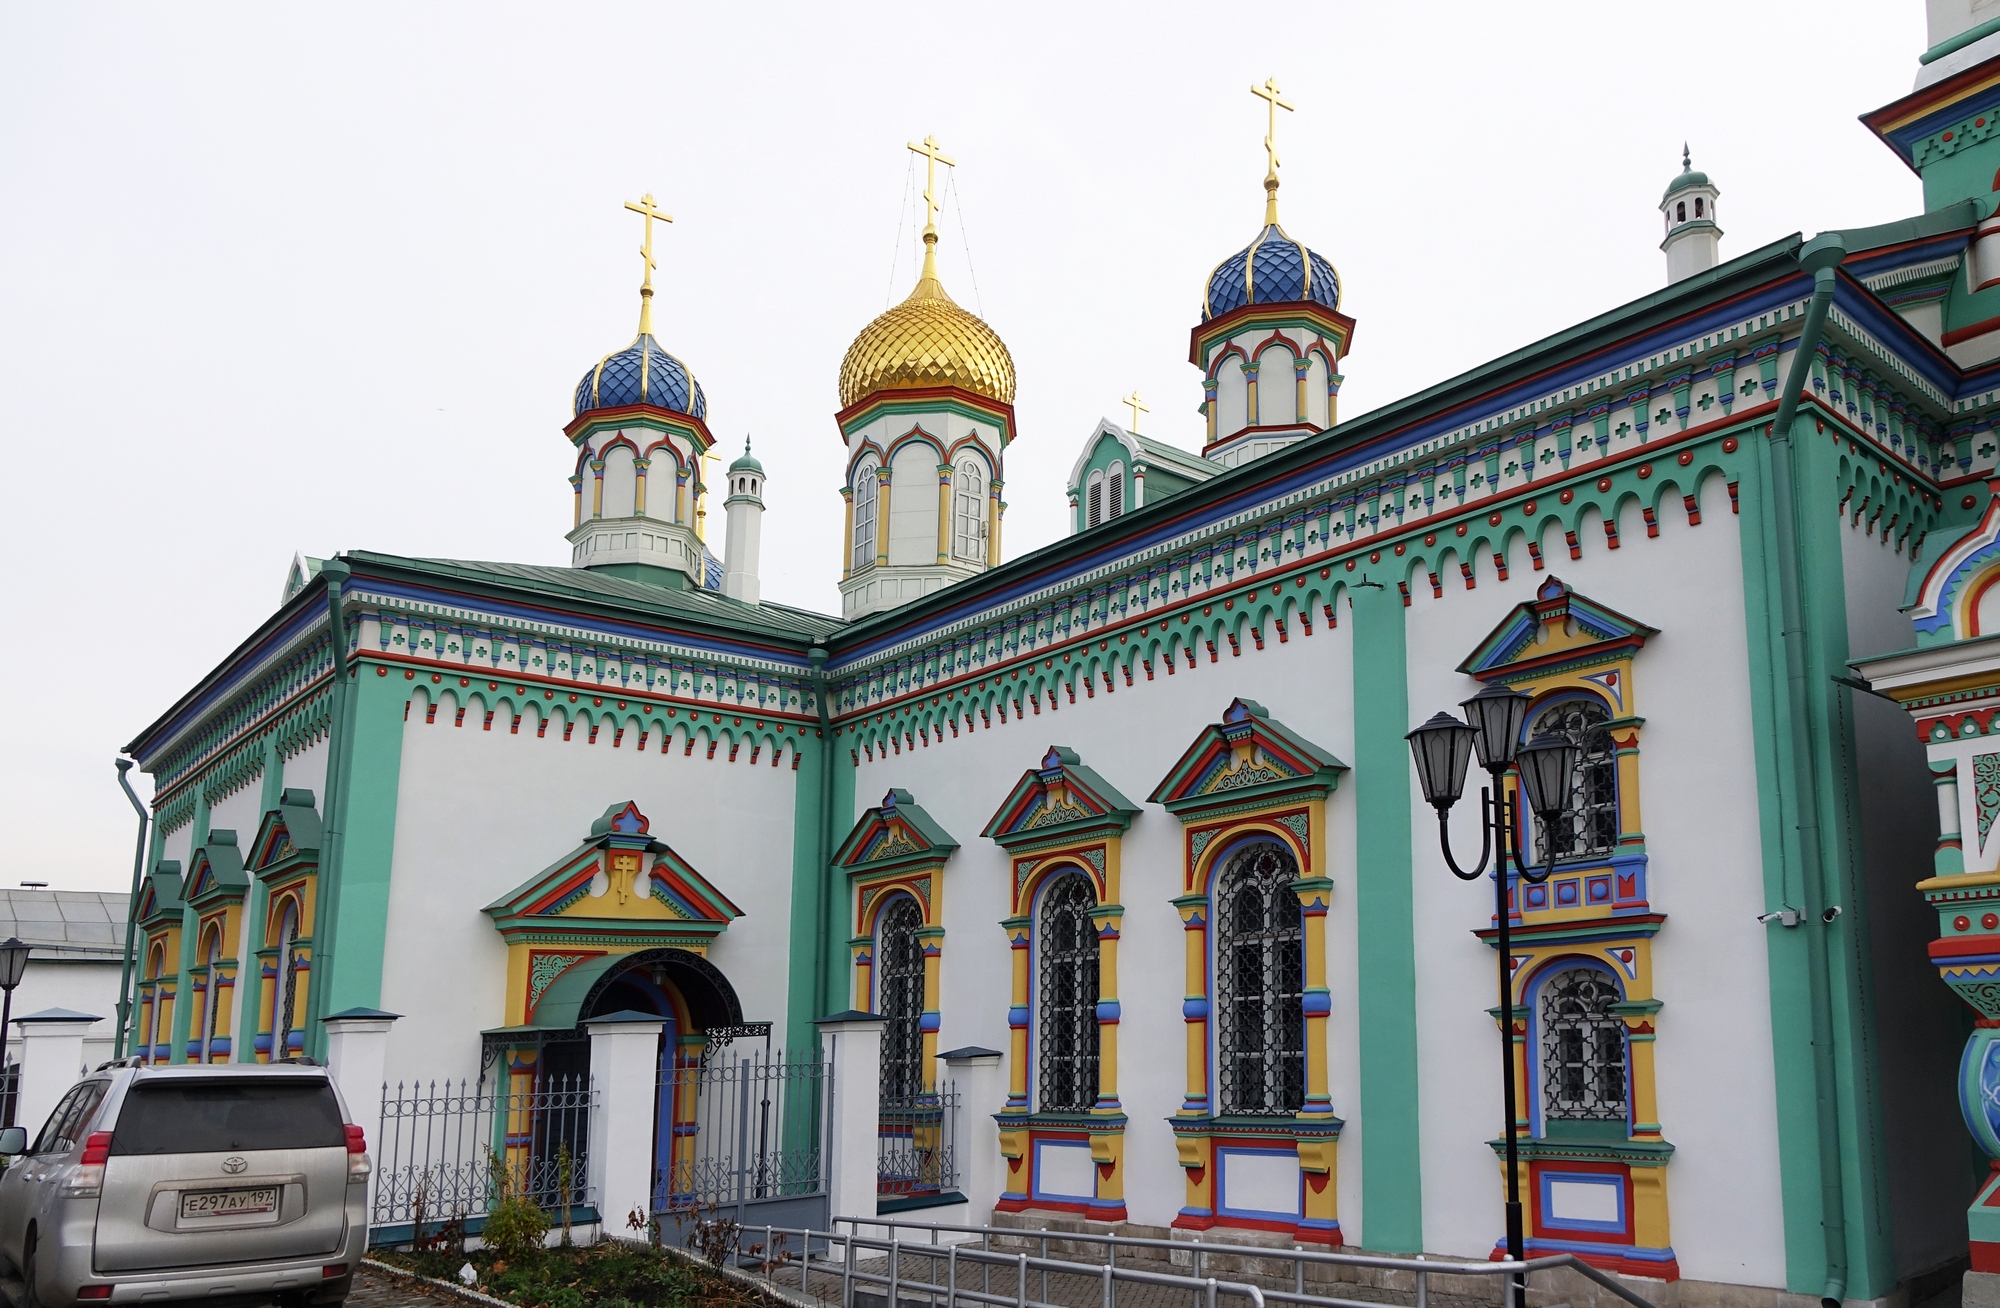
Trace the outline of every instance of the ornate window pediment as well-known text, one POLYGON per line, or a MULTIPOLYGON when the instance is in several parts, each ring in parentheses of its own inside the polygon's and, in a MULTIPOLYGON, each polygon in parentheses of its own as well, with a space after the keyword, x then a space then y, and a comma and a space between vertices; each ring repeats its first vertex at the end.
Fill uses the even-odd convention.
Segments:
MULTIPOLYGON (((1515 606, 1457 669, 1481 680, 1509 684, 1550 679, 1600 665, 1623 664, 1658 630, 1579 595, 1553 575, 1537 591, 1534 599, 1515 606)), ((1581 679, 1596 684, 1620 715, 1630 712, 1617 668, 1581 679)))
POLYGON ((630 801, 610 805, 581 844, 525 883, 483 908, 510 943, 614 945, 636 947, 674 946, 701 950, 743 912, 666 844, 650 836, 650 822, 630 801))
POLYGON ((1095 772, 1081 763, 1077 754, 1063 746, 1051 746, 1038 767, 1025 772, 981 833, 1011 852, 1051 839, 1067 842, 1085 836, 1123 833, 1141 810, 1095 772))
POLYGON ((164 860, 157 864, 142 888, 136 916, 142 928, 178 927, 181 923, 182 902, 181 891, 183 881, 181 864, 176 860, 164 860))
POLYGON ((289 788, 282 792, 279 806, 264 814, 244 862, 248 872, 262 879, 305 865, 316 865, 323 830, 312 790, 289 788))
POLYGON ((959 846, 904 790, 891 789, 880 804, 864 813, 834 855, 834 864, 851 875, 884 873, 943 863, 959 846))
POLYGON ((182 896, 185 901, 205 910, 226 903, 240 902, 249 884, 235 830, 211 830, 206 842, 193 852, 188 870, 182 881, 182 896))
POLYGON ((1290 797, 1322 797, 1333 790, 1348 765, 1271 718, 1267 710, 1253 701, 1239 698, 1231 702, 1221 722, 1206 727, 1149 797, 1186 821, 1211 809, 1253 798, 1262 801, 1290 797))

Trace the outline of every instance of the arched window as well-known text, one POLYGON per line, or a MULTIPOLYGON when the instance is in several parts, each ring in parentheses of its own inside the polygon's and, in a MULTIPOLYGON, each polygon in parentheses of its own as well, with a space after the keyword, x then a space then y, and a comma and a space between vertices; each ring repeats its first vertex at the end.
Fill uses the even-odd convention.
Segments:
POLYGON ((202 1012, 202 1027, 198 1036, 200 1043, 200 1061, 205 1063, 211 1059, 214 1040, 218 1034, 218 1015, 221 974, 220 962, 221 950, 220 929, 211 927, 203 953, 206 966, 205 999, 202 1012))
POLYGON ((924 1092, 922 1022, 924 1008, 925 968, 922 946, 917 934, 923 921, 916 899, 899 893, 883 908, 877 932, 875 978, 878 1013, 887 1019, 882 1033, 880 1095, 884 1104, 907 1101, 924 1092))
POLYGON ((1039 975, 1038 998, 1038 1109, 1045 1112, 1086 1112, 1095 1105, 1099 1086, 1099 1030, 1096 1011, 1099 998, 1099 941, 1090 915, 1096 901, 1089 880, 1079 872, 1060 876, 1044 890, 1035 939, 1039 975))
POLYGON ((873 565, 876 561, 877 537, 877 477, 875 465, 871 463, 864 467, 855 480, 853 503, 853 535, 851 545, 851 569, 856 570, 873 565))
POLYGON ((1599 700, 1579 698, 1560 701, 1544 709, 1533 720, 1526 735, 1529 739, 1547 732, 1566 737, 1578 746, 1577 764, 1571 778, 1569 799, 1564 813, 1550 824, 1534 821, 1538 862, 1548 862, 1552 853, 1556 860, 1572 860, 1609 854, 1617 848, 1620 826, 1618 807, 1615 746, 1605 725, 1610 713, 1599 700))
POLYGON ((276 1061, 289 1057, 291 1049, 291 1035, 298 1017, 302 1016, 297 1009, 298 962, 297 958, 298 906, 296 900, 288 898, 285 902, 280 924, 276 979, 277 985, 276 1020, 273 1025, 271 1060, 276 1061))
POLYGON ((968 459, 959 466, 956 479, 955 504, 954 557, 967 562, 983 562, 986 556, 985 481, 982 468, 976 461, 968 459))
POLYGON ((1221 1113, 1237 1115, 1290 1116, 1303 1105, 1305 1093, 1303 923, 1299 900, 1289 884, 1299 876, 1292 852, 1274 840, 1258 840, 1233 853, 1217 882, 1212 910, 1215 927, 1215 988, 1221 1113))
POLYGON ((1090 474, 1087 491, 1087 503, 1086 526, 1093 527, 1100 525, 1104 520, 1104 477, 1101 471, 1090 474))
POLYGON ((1106 518, 1116 518, 1122 514, 1124 506, 1124 468, 1122 462, 1114 462, 1109 468, 1106 475, 1107 505, 1106 518))
POLYGON ((158 1043, 161 997, 158 983, 164 969, 165 952, 163 944, 156 944, 150 952, 147 970, 148 979, 154 983, 150 990, 150 998, 146 1006, 144 1047, 141 1056, 148 1062, 153 1060, 155 1047, 158 1043))
POLYGON ((1704 199, 1698 196, 1695 201, 1695 217, 1698 219, 1703 217, 1704 213, 1704 199))
POLYGON ((1685 201, 1676 203, 1676 222, 1685 222, 1687 217, 1685 201))
POLYGON ((1537 1007, 1544 1119, 1567 1121, 1626 1121, 1627 1113, 1626 1030, 1623 1022, 1610 1008, 1621 998, 1611 975, 1594 967, 1574 967, 1555 973, 1543 982, 1537 1007))

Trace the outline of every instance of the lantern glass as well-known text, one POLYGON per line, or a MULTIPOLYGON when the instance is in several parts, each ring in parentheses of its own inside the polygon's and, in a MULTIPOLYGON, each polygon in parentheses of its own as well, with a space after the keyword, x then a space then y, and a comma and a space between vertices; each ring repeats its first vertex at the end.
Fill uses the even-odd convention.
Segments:
POLYGON ((1575 771, 1577 747, 1567 736, 1543 732, 1519 750, 1517 761, 1522 785, 1530 810, 1546 823, 1555 821, 1568 806, 1571 788, 1570 783, 1575 771))
POLYGON ((1491 771, 1503 770, 1514 762, 1530 698, 1522 692, 1497 684, 1488 684, 1477 694, 1462 702, 1467 721, 1478 731, 1477 752, 1482 768, 1491 771))
POLYGON ((1453 806, 1462 795, 1467 767, 1477 732, 1464 722, 1441 711, 1407 735, 1425 801, 1442 810, 1453 806))
POLYGON ((0 945, 0 990, 10 991, 18 986, 23 976, 32 947, 16 937, 11 937, 0 945))

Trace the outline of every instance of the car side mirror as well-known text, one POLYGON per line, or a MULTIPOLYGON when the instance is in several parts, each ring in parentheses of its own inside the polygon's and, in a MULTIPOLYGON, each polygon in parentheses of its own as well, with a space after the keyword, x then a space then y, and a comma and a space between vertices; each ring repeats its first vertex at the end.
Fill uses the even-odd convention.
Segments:
POLYGON ((28 1146, 27 1135, 24 1127, 15 1126, 0 1129, 0 1156, 10 1157, 25 1154, 28 1146))

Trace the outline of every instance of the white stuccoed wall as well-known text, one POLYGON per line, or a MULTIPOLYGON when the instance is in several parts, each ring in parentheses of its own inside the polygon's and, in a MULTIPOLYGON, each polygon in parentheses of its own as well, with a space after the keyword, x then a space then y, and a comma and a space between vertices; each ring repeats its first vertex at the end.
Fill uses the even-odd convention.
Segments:
MULTIPOLYGON (((1642 822, 1648 838, 1650 902, 1669 917, 1653 948, 1656 994, 1665 1004, 1658 1021, 1657 1085, 1664 1135, 1679 1148, 1667 1174, 1673 1244, 1685 1277, 1773 1285, 1785 1281, 1764 928, 1755 923, 1763 892, 1750 717, 1738 523, 1719 479, 1702 491, 1703 525, 1690 528, 1675 496, 1663 501, 1660 538, 1648 539, 1636 504, 1628 504, 1620 522, 1621 549, 1607 549, 1600 519, 1589 514, 1578 533, 1584 557, 1572 561, 1560 531, 1541 541, 1547 571, 1534 572, 1522 548, 1510 558, 1510 580, 1498 582, 1489 557, 1478 560, 1473 592, 1447 574, 1443 600, 1415 583, 1409 616, 1410 712, 1414 723, 1467 697, 1478 684, 1452 670, 1480 639, 1552 574, 1599 603, 1660 629, 1634 662, 1637 708, 1646 721, 1641 740, 1642 822)), ((1484 1010, 1496 1002, 1495 955, 1470 932, 1491 922, 1491 884, 1457 882, 1436 854, 1435 819, 1413 787, 1425 1243, 1438 1253, 1484 1257, 1499 1234, 1503 1179, 1487 1140, 1499 1134, 1498 1032, 1484 1010)), ((1476 767, 1453 821, 1454 850, 1477 857, 1476 767)))
POLYGON ((287 788, 302 788, 312 792, 315 806, 323 812, 327 755, 327 741, 323 736, 312 742, 298 753, 284 760, 283 785, 287 788))
MULTIPOLYGON (((208 830, 233 830, 237 833, 238 845, 247 857, 262 815, 261 809, 262 781, 261 776, 252 778, 212 805, 208 830)), ((188 868, 184 862, 183 873, 188 868)))
MULTIPOLYGON (((1180 893, 1184 844, 1178 819, 1145 799, 1204 726, 1219 720, 1233 697, 1255 698, 1277 719, 1343 759, 1352 761, 1350 622, 1334 630, 1319 617, 1309 638, 1294 620, 1288 644, 1267 627, 1261 653, 1246 636, 1240 658, 1219 644, 1220 660, 1166 674, 1163 656, 1150 683, 1138 670, 1131 688, 1117 675, 1117 688, 1033 714, 954 738, 861 764, 856 777, 856 811, 875 805, 892 786, 906 789, 962 846, 944 870, 945 940, 940 979, 940 1050, 972 1045, 1007 1050, 1011 962, 1001 922, 1008 910, 1008 861, 1002 848, 979 834, 1014 784, 1054 744, 1064 745, 1144 810, 1123 841, 1119 966, 1119 1092, 1127 1116, 1125 1196, 1133 1222, 1169 1224, 1184 1200, 1185 1186, 1166 1119, 1179 1108, 1185 1087, 1184 950, 1182 923, 1170 900, 1180 893)), ((1343 785, 1329 803, 1329 858, 1336 891, 1328 922, 1334 1020, 1330 1037, 1331 1086, 1335 1112, 1348 1120, 1341 1151, 1340 1208, 1348 1242, 1359 1240, 1360 1182, 1357 1058, 1354 1013, 1352 793, 1343 785)))
POLYGON ((468 711, 464 728, 451 726, 456 702, 445 696, 433 724, 426 724, 421 694, 413 705, 404 730, 381 1008, 403 1014, 389 1037, 389 1077, 476 1077, 479 1031, 505 1021, 506 948, 482 908, 580 845, 605 807, 631 798, 651 821, 651 835, 665 842, 745 912, 718 938, 708 957, 726 974, 741 1000, 745 1019, 774 1021, 773 1048, 784 1048, 794 787, 789 754, 773 769, 768 750, 751 766, 747 746, 731 765, 725 744, 710 761, 700 745, 687 757, 678 744, 663 758, 656 733, 642 754, 629 731, 622 747, 612 748, 609 728, 591 745, 581 724, 567 743, 553 722, 546 737, 535 737, 530 716, 516 736, 497 717, 494 731, 480 730, 478 712, 468 711))

